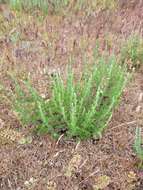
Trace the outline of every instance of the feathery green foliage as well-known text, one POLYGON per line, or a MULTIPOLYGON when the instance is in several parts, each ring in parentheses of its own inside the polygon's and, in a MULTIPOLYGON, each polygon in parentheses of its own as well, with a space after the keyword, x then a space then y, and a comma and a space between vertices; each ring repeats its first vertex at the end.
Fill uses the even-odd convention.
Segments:
POLYGON ((23 124, 32 124, 38 126, 37 131, 40 132, 48 132, 54 136, 58 136, 64 131, 68 137, 76 137, 81 139, 85 139, 91 137, 97 137, 101 136, 108 123, 111 118, 114 109, 117 104, 127 80, 125 70, 119 66, 116 62, 115 57, 110 57, 107 63, 104 58, 100 58, 96 64, 90 69, 84 71, 81 78, 75 81, 74 73, 70 67, 67 73, 67 79, 65 82, 59 74, 55 75, 52 81, 51 91, 52 91, 50 99, 44 100, 38 93, 28 82, 24 83, 26 88, 25 92, 16 81, 15 91, 13 94, 12 104, 15 111, 18 115, 23 124))
POLYGON ((135 138, 134 147, 135 152, 137 156, 140 160, 141 162, 140 161, 139 167, 143 167, 143 150, 142 145, 141 132, 141 128, 137 127, 136 130, 135 138))

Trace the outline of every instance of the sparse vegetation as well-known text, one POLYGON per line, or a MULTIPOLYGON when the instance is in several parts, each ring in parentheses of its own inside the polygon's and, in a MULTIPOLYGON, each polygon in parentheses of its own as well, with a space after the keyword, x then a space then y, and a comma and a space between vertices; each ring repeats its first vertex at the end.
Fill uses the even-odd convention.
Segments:
POLYGON ((38 127, 38 132, 47 132, 55 136, 59 135, 63 131, 65 131, 66 135, 70 137, 78 137, 82 139, 93 137, 97 137, 101 136, 103 131, 106 127, 110 119, 111 119, 112 113, 121 95, 123 89, 127 80, 125 71, 116 63, 115 57, 110 57, 107 62, 102 58, 99 59, 97 64, 93 67, 91 71, 87 71, 82 74, 82 77, 78 81, 74 82, 74 74, 72 71, 68 71, 66 85, 60 75, 56 75, 53 80, 52 89, 52 95, 50 99, 45 100, 40 96, 39 96, 37 91, 33 88, 26 82, 25 84, 28 90, 28 94, 24 92, 20 86, 16 83, 15 93, 13 95, 13 99, 12 101, 14 109, 24 124, 32 124, 38 127))
POLYGON ((118 3, 117 4, 117 0, 89 0, 91 1, 81 0, 74 1, 66 0, 51 0, 53 1, 47 0, 8 0, 4 2, 6 2, 10 4, 10 5, 13 9, 22 11, 23 10, 32 10, 32 11, 36 8, 37 10, 37 8, 41 10, 45 13, 47 14, 48 12, 53 13, 61 12, 65 11, 65 8, 68 11, 72 9, 73 11, 86 10, 89 12, 89 11, 97 9, 107 9, 112 10, 116 8, 118 3))
POLYGON ((134 147, 135 152, 140 161, 138 167, 141 168, 143 167, 143 154, 142 139, 141 132, 141 128, 137 127, 136 130, 135 138, 134 147))
POLYGON ((126 62, 128 64, 129 68, 134 68, 136 69, 140 67, 143 62, 143 39, 138 35, 134 35, 130 36, 128 40, 127 40, 123 46, 123 48, 121 50, 121 60, 124 64, 126 62))

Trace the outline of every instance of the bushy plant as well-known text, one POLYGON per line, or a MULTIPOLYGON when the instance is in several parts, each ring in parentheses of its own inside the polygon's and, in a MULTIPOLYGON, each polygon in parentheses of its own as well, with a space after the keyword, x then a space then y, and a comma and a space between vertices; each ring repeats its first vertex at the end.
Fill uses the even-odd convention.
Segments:
POLYGON ((121 50, 121 60, 124 64, 124 62, 128 63, 129 67, 132 68, 139 68, 143 62, 143 40, 140 36, 136 35, 132 35, 134 36, 130 36, 130 37, 125 43, 122 49, 121 50))
POLYGON ((53 77, 52 81, 51 90, 51 97, 48 99, 43 99, 38 93, 28 82, 24 82, 25 86, 24 89, 15 81, 15 91, 11 94, 13 108, 15 112, 24 125, 31 124, 37 127, 37 133, 47 132, 56 137, 64 132, 68 137, 76 137, 81 139, 85 139, 91 137, 97 137, 101 136, 103 132, 111 118, 114 109, 118 102, 122 92, 127 80, 126 72, 116 61, 115 57, 110 57, 106 62, 104 58, 100 58, 97 62, 92 68, 84 70, 81 76, 78 80, 75 80, 74 73, 72 69, 68 69, 67 74, 67 80, 65 81, 63 80, 61 75, 57 74, 53 77))

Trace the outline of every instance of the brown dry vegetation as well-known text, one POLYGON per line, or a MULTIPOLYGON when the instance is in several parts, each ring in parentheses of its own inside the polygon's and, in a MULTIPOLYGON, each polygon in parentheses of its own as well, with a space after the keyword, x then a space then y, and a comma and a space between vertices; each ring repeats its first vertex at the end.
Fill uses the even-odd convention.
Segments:
MULTIPOLYGON (((47 135, 39 137, 32 135, 30 126, 26 129, 21 127, 14 114, 9 110, 9 106, 1 100, 0 107, 0 189, 5 190, 25 190, 29 189, 34 190, 95 190, 99 189, 110 190, 143 190, 143 173, 137 169, 136 164, 137 160, 132 148, 134 139, 134 134, 136 126, 142 126, 143 114, 143 100, 142 96, 143 90, 143 71, 141 67, 134 75, 128 86, 125 90, 120 105, 114 114, 109 126, 102 139, 98 141, 90 140, 78 143, 72 140, 65 140, 61 137, 58 142, 52 139, 47 135), (30 135, 32 139, 26 143, 23 139, 30 135)), ((16 75, 19 79, 23 79, 30 75, 36 88, 47 97, 47 78, 54 72, 60 71, 63 75, 65 67, 68 62, 68 58, 72 55, 75 59, 74 70, 78 74, 82 66, 82 55, 86 54, 90 61, 97 38, 100 45, 100 51, 108 50, 108 52, 114 51, 119 53, 122 42, 131 34, 137 32, 143 36, 143 1, 135 0, 129 3, 125 1, 119 1, 119 7, 113 10, 98 10, 87 16, 83 13, 66 16, 58 16, 54 15, 44 17, 41 22, 41 16, 30 16, 29 14, 9 11, 7 7, 1 8, 0 17, 0 82, 9 88, 13 87, 10 80, 9 73, 16 75)))

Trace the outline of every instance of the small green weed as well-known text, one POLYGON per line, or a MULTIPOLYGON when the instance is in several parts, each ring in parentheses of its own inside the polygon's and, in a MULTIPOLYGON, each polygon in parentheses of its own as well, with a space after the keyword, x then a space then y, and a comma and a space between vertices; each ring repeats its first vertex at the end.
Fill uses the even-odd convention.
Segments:
POLYGON ((68 137, 76 137, 81 139, 85 139, 91 137, 100 137, 106 127, 112 116, 113 111, 118 102, 122 92, 127 80, 126 72, 116 61, 115 57, 110 57, 107 62, 103 57, 97 60, 95 59, 96 64, 91 68, 85 69, 82 74, 81 78, 75 81, 75 77, 72 69, 68 69, 67 74, 67 79, 65 82, 59 74, 56 74, 52 80, 51 91, 51 95, 50 99, 43 99, 38 93, 30 84, 29 82, 24 82, 24 88, 21 87, 18 82, 15 81, 15 90, 11 94, 12 99, 11 100, 13 109, 24 125, 31 124, 37 126, 37 133, 43 133, 47 132, 56 137, 64 132, 68 137))
POLYGON ((142 145, 141 132, 141 128, 137 127, 136 130, 135 138, 134 147, 135 152, 137 156, 140 160, 140 162, 138 166, 140 168, 142 168, 143 166, 143 150, 142 145))
POLYGON ((137 35, 133 35, 135 36, 130 36, 130 37, 124 45, 121 51, 121 59, 122 63, 127 62, 125 63, 129 64, 129 68, 134 68, 136 69, 140 67, 143 62, 143 39, 137 35))

